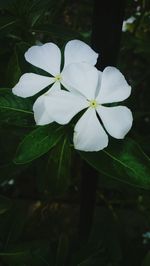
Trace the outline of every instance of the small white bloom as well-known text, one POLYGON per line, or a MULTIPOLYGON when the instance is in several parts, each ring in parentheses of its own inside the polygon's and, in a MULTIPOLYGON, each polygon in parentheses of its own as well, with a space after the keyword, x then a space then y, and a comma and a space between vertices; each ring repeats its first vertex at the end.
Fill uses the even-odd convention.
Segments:
MULTIPOLYGON (((28 62, 37 67, 47 72, 53 76, 53 77, 44 76, 32 73, 27 73, 21 76, 20 80, 12 90, 15 95, 19 96, 24 98, 32 96, 39 92, 48 86, 54 84, 47 93, 48 94, 54 91, 60 90, 62 84, 67 88, 67 79, 63 83, 63 71, 61 72, 61 52, 57 45, 53 43, 47 43, 40 46, 34 46, 28 49, 28 50, 25 54, 25 58, 28 62)), ((84 62, 94 65, 97 63, 98 54, 93 51, 88 45, 81 41, 77 40, 72 40, 67 43, 65 47, 64 54, 64 66, 63 70, 66 68, 66 66, 73 63, 84 62)), ((38 97, 36 101, 33 106, 35 120, 38 125, 42 125, 47 124, 54 120, 49 116, 44 107, 45 98, 45 94, 39 97, 38 97)))
POLYGON ((142 234, 143 238, 150 239, 150 232, 149 231, 144 233, 143 232, 143 236, 142 234))
POLYGON ((142 234, 143 240, 143 244, 147 244, 149 242, 150 238, 150 232, 148 232, 150 231, 146 232, 142 234))
POLYGON ((126 20, 123 21, 122 30, 124 32, 126 32, 128 30, 128 26, 133 23, 136 19, 136 18, 132 16, 130 17, 126 20))
POLYGON ((8 182, 9 185, 14 185, 15 182, 14 179, 10 179, 8 182))
POLYGON ((114 67, 106 67, 103 72, 98 71, 95 67, 85 63, 79 63, 77 64, 71 64, 66 67, 63 72, 63 77, 74 90, 68 91, 60 90, 55 92, 51 95, 47 95, 45 103, 47 112, 51 115, 56 122, 60 124, 67 124, 79 111, 88 108, 75 125, 73 141, 76 149, 86 151, 98 151, 105 148, 108 144, 108 137, 100 122, 102 121, 104 127, 111 136, 118 139, 123 139, 132 126, 132 113, 128 108, 123 106, 109 107, 104 106, 104 104, 122 101, 129 97, 131 91, 131 87, 127 83, 121 72, 114 67))

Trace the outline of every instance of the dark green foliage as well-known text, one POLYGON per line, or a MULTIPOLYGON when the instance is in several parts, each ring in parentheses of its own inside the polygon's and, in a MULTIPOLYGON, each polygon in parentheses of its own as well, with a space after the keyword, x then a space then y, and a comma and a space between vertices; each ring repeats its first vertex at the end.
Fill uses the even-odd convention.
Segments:
POLYGON ((2 89, 1 87, 0 92, 0 115, 1 119, 0 124, 5 123, 19 126, 32 127, 36 124, 35 123, 33 117, 33 113, 32 108, 33 102, 28 99, 23 99, 12 94, 12 93, 11 89, 2 89))
POLYGON ((63 135, 62 128, 61 126, 57 126, 52 124, 53 125, 40 127, 31 132, 29 135, 26 135, 22 142, 19 145, 15 155, 14 162, 17 164, 23 164, 28 163, 34 160, 47 152, 53 147, 57 144, 63 135))
POLYGON ((134 141, 130 139, 125 139, 127 140, 115 142, 110 144, 108 148, 102 151, 97 152, 93 153, 88 153, 84 152, 80 153, 83 158, 92 166, 101 173, 112 178, 117 179, 130 184, 148 189, 150 188, 150 160, 148 157, 134 141))
POLYGON ((124 73, 132 87, 132 96, 124 103, 132 109, 134 116, 134 123, 129 137, 124 140, 110 140, 110 144, 105 150, 95 153, 89 153, 74 151, 72 144, 72 137, 73 129, 72 125, 62 126, 53 123, 46 126, 36 126, 32 108, 37 96, 24 99, 13 95, 12 88, 18 81, 22 74, 28 72, 40 73, 38 69, 27 63, 24 58, 24 53, 29 47, 38 43, 54 42, 63 49, 66 42, 72 39, 80 39, 90 43, 92 24, 93 1, 51 0, 0 0, 0 266, 111 266, 150 266, 150 239, 143 238, 143 234, 150 231, 150 198, 149 194, 150 184, 150 111, 149 107, 150 97, 150 5, 148 0, 127 1, 125 20, 134 15, 135 21, 127 26, 127 30, 123 32, 118 64, 119 69, 124 73), (82 169, 86 167, 85 161, 97 171, 98 179, 98 186, 96 194, 96 206, 94 214, 94 220, 88 240, 84 242, 79 233, 80 191, 81 187, 82 169))

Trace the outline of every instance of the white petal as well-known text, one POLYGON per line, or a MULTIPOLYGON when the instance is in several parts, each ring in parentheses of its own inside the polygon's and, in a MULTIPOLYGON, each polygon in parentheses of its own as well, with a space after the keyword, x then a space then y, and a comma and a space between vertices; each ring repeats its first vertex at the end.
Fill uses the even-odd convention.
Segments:
POLYGON ((59 82, 55 82, 53 86, 51 87, 47 93, 39 97, 38 97, 33 106, 34 115, 34 119, 35 119, 37 125, 43 125, 48 124, 54 121, 50 116, 46 109, 45 104, 46 95, 48 94, 49 95, 55 91, 60 90, 60 84, 59 82))
POLYGON ((46 110, 45 105, 45 97, 47 96, 43 95, 39 97, 38 97, 33 106, 34 116, 35 121, 37 125, 45 125, 50 123, 54 121, 53 120, 49 115, 46 110))
POLYGON ((73 138, 75 149, 81 150, 84 151, 98 151, 104 149, 108 144, 108 137, 106 133, 102 127, 96 115, 96 113, 94 109, 93 108, 89 108, 79 120, 76 125, 74 131, 74 138, 73 138))
POLYGON ((98 72, 96 68, 95 67, 85 63, 77 63, 75 64, 71 64, 64 68, 62 75, 63 82, 68 85, 67 87, 68 91, 71 87, 72 90, 76 90, 86 97, 86 98, 90 100, 95 98, 95 95, 98 82, 98 72))
POLYGON ((95 95, 97 97, 99 93, 101 85, 102 76, 102 72, 98 70, 98 74, 99 78, 98 76, 98 82, 95 95))
POLYGON ((46 109, 49 114, 54 120, 55 121, 60 124, 66 124, 79 112, 88 106, 88 103, 84 97, 76 95, 72 93, 66 91, 60 90, 61 91, 57 91, 47 96, 45 102, 46 109))
POLYGON ((98 101, 103 104, 105 103, 109 103, 122 101, 129 97, 129 96, 131 92, 131 88, 126 81, 124 77, 119 70, 114 67, 106 67, 103 72, 102 74, 102 78, 100 90, 99 94, 97 98, 98 101))
POLYGON ((25 59, 30 63, 35 66, 40 68, 46 71, 52 75, 55 76, 60 73, 61 55, 60 48, 59 50, 58 46, 53 43, 46 43, 46 44, 39 46, 33 46, 30 48, 28 50, 25 54, 25 59))
POLYGON ((45 94, 48 95, 50 95, 54 92, 62 90, 61 89, 61 85, 59 81, 56 81, 51 87, 45 94))
POLYGON ((54 82, 54 78, 44 76, 35 74, 33 73, 27 73, 23 75, 22 75, 19 81, 12 90, 12 92, 16 95, 24 98, 32 96, 44 89, 46 87, 54 82))
POLYGON ((70 41, 66 44, 65 49, 64 55, 65 57, 65 66, 72 63, 84 62, 88 63, 92 65, 95 65, 97 61, 98 55, 90 46, 83 42, 79 40, 73 40, 71 41, 70 41))
POLYGON ((97 111, 103 123, 105 128, 111 136, 115 138, 120 139, 124 138, 125 136, 131 128, 133 120, 132 114, 130 110, 126 107, 122 106, 112 107, 107 107, 101 106, 97 108, 97 111))

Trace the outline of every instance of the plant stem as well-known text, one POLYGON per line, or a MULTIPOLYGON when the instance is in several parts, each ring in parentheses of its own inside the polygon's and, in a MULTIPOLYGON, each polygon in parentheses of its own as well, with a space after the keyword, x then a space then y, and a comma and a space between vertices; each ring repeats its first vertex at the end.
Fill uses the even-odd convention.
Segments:
MULTIPOLYGON (((117 61, 117 57, 119 50, 121 36, 121 32, 124 14, 125 4, 125 0, 115 0, 109 1, 105 0, 103 1, 95 0, 94 3, 93 21, 92 34, 92 46, 94 50, 100 54, 97 64, 97 68, 103 70, 107 66, 115 66, 117 61)), ((98 180, 98 175, 95 170, 85 163, 83 168, 81 185, 80 212, 79 232, 80 240, 85 241, 88 239, 92 226, 95 206, 96 200, 96 192, 98 180)))

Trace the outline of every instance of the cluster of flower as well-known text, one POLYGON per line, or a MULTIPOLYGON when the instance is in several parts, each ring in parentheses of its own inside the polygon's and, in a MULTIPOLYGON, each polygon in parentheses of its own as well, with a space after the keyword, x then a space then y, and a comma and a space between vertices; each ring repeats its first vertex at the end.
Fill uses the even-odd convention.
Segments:
POLYGON ((108 144, 108 136, 105 131, 106 130, 113 138, 121 139, 125 136, 132 126, 132 113, 127 107, 119 106, 108 107, 107 104, 119 102, 128 98, 131 92, 131 88, 126 81, 124 77, 116 67, 106 67, 103 72, 97 70, 95 66, 98 56, 88 45, 81 41, 77 40, 72 40, 67 43, 64 50, 64 66, 61 71, 61 52, 57 45, 53 43, 47 43, 43 45, 31 47, 25 54, 26 61, 50 74, 49 76, 44 76, 32 73, 27 73, 21 76, 20 80, 12 90, 15 95, 26 98, 34 95, 38 93, 48 86, 51 85, 50 89, 36 100, 33 106, 34 116, 37 125, 43 125, 51 123, 54 121, 62 125, 69 123, 76 114, 85 109, 84 113, 75 125, 73 140, 75 149, 86 151, 98 151, 104 149, 108 144))

